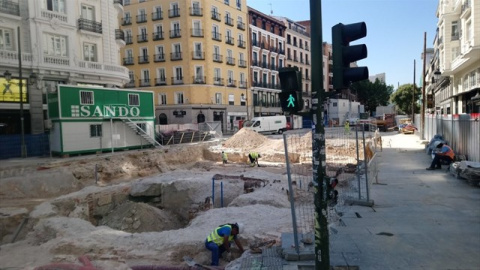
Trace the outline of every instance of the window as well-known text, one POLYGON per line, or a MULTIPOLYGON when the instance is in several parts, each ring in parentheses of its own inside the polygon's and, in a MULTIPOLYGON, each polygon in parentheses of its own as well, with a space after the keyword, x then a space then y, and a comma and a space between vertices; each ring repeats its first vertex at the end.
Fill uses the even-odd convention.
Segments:
POLYGON ((178 82, 182 82, 183 78, 183 72, 182 67, 175 67, 174 72, 175 70, 175 81, 178 82))
POLYGON ((162 105, 166 105, 167 103, 167 97, 165 93, 159 93, 158 98, 158 103, 162 105))
POLYGON ((202 47, 202 43, 194 43, 194 58, 197 59, 202 59, 203 57, 202 47))
POLYGON ((221 93, 216 93, 215 96, 215 104, 222 104, 222 97, 221 93))
POLYGON ((13 46, 12 41, 13 31, 9 29, 4 29, 0 28, 0 50, 13 50, 13 46))
POLYGON ((220 68, 214 68, 214 84, 218 85, 221 84, 221 72, 220 68))
POLYGON ((95 125, 90 125, 90 137, 102 137, 102 125, 100 124, 93 124, 95 125))
POLYGON ((203 66, 196 66, 195 69, 195 82, 200 83, 204 83, 203 72, 203 66))
POLYGON ((67 55, 67 37, 58 35, 56 35, 45 33, 44 36, 44 54, 52 56, 59 56, 66 57, 67 55))
POLYGON ((145 84, 149 84, 150 80, 149 70, 147 69, 143 70, 142 71, 142 79, 144 83, 145 84))
POLYGON ((458 40, 459 38, 459 34, 458 21, 452 21, 452 30, 451 34, 452 40, 458 40))
POLYGON ((166 72, 164 68, 161 68, 157 69, 157 74, 158 78, 156 84, 158 85, 162 85, 166 84, 166 72))
POLYGON ((44 0, 43 3, 43 8, 47 10, 56 12, 65 13, 65 0, 44 0))
POLYGON ((86 5, 82 4, 81 11, 81 18, 84 19, 92 21, 95 21, 95 11, 93 6, 86 5))
POLYGON ((278 67, 280 68, 283 67, 283 59, 279 59, 279 63, 278 67))
POLYGON ((241 4, 241 0, 236 0, 236 6, 238 10, 241 10, 242 6, 241 4))
POLYGON ((184 97, 183 92, 176 92, 175 95, 175 103, 178 104, 183 104, 184 102, 184 97))
POLYGON ((233 76, 234 78, 233 72, 232 70, 228 70, 228 85, 232 85, 234 84, 234 80, 233 76))
POLYGON ((234 102, 234 95, 233 94, 229 94, 229 98, 228 96, 229 101, 229 105, 235 105, 234 102))
POLYGON ((93 105, 94 103, 94 95, 93 91, 80 91, 80 104, 83 105, 93 105))
POLYGON ((95 62, 97 62, 97 53, 96 44, 86 43, 84 43, 84 61, 95 62))
POLYGON ((137 106, 141 105, 139 103, 139 94, 133 94, 129 93, 128 96, 128 105, 131 106, 137 106))

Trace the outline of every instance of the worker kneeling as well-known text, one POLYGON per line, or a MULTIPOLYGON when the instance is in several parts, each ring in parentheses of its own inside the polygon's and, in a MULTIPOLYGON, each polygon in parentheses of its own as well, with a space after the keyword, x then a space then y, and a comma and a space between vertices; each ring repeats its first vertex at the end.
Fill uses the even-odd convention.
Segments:
POLYGON ((434 157, 431 163, 430 167, 427 167, 426 170, 430 170, 441 169, 441 165, 442 161, 444 161, 448 164, 449 164, 454 161, 455 156, 454 151, 447 145, 438 141, 437 140, 434 144, 435 148, 434 157))
POLYGON ((260 167, 258 162, 258 158, 262 157, 256 152, 252 152, 248 155, 250 162, 250 166, 253 167, 255 166, 255 164, 259 167, 260 167))
POLYGON ((226 251, 227 253, 224 259, 228 261, 232 260, 231 255, 231 243, 233 240, 243 254, 244 250, 240 242, 237 237, 239 233, 243 232, 243 225, 236 223, 234 224, 227 224, 221 225, 214 230, 207 238, 205 244, 206 248, 212 252, 212 266, 219 266, 219 257, 226 251))

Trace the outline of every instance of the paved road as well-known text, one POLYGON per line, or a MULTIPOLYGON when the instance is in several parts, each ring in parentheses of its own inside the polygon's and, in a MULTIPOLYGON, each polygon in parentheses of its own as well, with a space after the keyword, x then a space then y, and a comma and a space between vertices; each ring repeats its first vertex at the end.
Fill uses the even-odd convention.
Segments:
POLYGON ((374 207, 358 206, 349 207, 342 219, 346 226, 336 227, 338 233, 330 236, 331 265, 358 266, 363 270, 382 270, 395 269, 424 270, 429 269, 438 270, 449 269, 476 270, 480 269, 480 188, 471 186, 464 180, 457 179, 444 170, 427 171, 431 158, 424 152, 424 146, 416 135, 395 134, 391 136, 384 136, 384 148, 380 155, 379 184, 374 184, 371 189, 371 197, 374 201, 374 207))

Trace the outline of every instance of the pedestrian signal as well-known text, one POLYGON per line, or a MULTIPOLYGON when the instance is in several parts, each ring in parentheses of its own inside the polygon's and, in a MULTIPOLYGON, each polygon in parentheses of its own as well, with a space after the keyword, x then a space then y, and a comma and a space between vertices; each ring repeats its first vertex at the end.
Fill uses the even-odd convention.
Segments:
POLYGON ((286 112, 295 113, 302 110, 303 108, 303 101, 301 96, 298 91, 284 91, 280 93, 279 92, 281 106, 283 111, 286 112))

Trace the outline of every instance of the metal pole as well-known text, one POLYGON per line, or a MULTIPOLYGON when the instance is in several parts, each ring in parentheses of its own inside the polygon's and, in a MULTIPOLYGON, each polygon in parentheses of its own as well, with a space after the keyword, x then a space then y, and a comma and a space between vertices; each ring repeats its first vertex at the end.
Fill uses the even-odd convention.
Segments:
POLYGON ((219 207, 223 208, 223 182, 220 183, 221 193, 221 197, 220 198, 221 202, 221 206, 219 207))
MULTIPOLYGON (((369 197, 368 172, 368 164, 365 146, 365 132, 364 127, 362 133, 363 140, 364 158, 364 168, 366 184, 366 200, 368 203, 370 199, 369 197)), ((358 145, 357 148, 358 150, 358 145)))
POLYGON ((311 73, 316 75, 312 77, 312 115, 314 134, 312 129, 313 182, 314 186, 315 224, 315 270, 330 269, 329 239, 327 215, 327 185, 329 185, 329 180, 326 176, 325 133, 322 114, 324 105, 325 95, 325 89, 323 89, 323 56, 322 23, 321 0, 310 0, 311 41, 311 73))
MULTIPOLYGON (((357 177, 358 189, 358 200, 361 200, 361 189, 360 168, 359 150, 358 135, 358 129, 356 129, 356 141, 356 148, 357 164, 357 168, 356 173, 357 177)), ((362 128, 364 129, 365 128, 364 124, 362 124, 362 128)), ((365 147, 364 150, 365 152, 365 147)))
POLYGON ((423 74, 422 93, 422 102, 421 121, 421 140, 425 140, 425 101, 426 95, 425 97, 426 85, 426 81, 425 83, 426 75, 426 44, 427 34, 428 33, 424 32, 424 39, 423 58, 423 74))
POLYGON ((215 196, 215 180, 212 176, 212 205, 214 208, 215 196))
POLYGON ((113 155, 114 152, 114 142, 113 127, 113 118, 110 118, 111 132, 111 149, 113 155))
POLYGON ((416 60, 414 60, 414 70, 413 79, 412 96, 412 123, 415 123, 414 119, 415 103, 415 84, 416 78, 415 80, 416 66, 416 60))
POLYGON ((26 157, 25 133, 24 124, 23 100, 23 88, 22 67, 22 61, 21 57, 22 57, 21 49, 20 28, 18 25, 17 29, 17 33, 18 53, 19 75, 19 79, 20 101, 20 109, 21 131, 21 157, 24 158, 26 157))
POLYGON ((295 208, 293 192, 292 182, 291 178, 290 165, 288 154, 288 150, 287 143, 286 135, 284 132, 283 136, 285 153, 286 163, 288 181, 289 193, 289 199, 291 207, 292 220, 294 237, 295 247, 295 249, 297 253, 297 256, 300 252, 299 249, 298 232, 296 219, 295 208))

